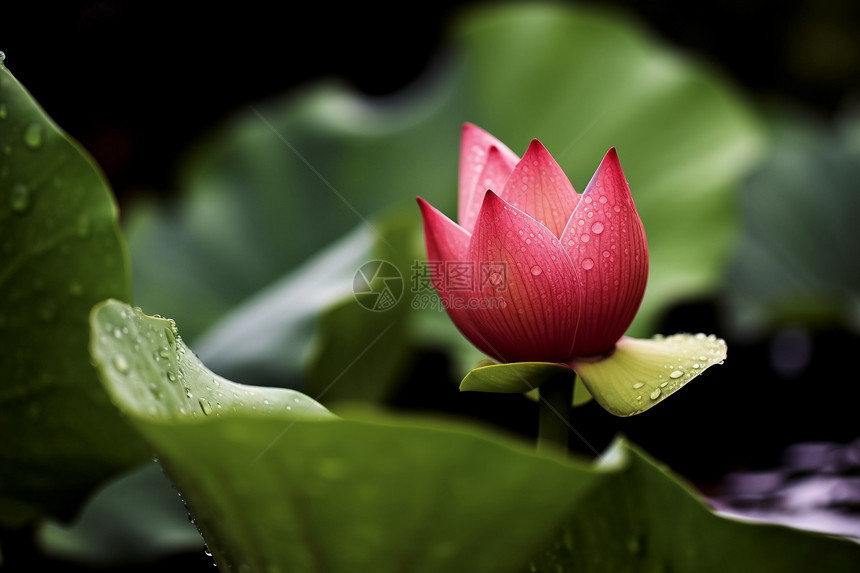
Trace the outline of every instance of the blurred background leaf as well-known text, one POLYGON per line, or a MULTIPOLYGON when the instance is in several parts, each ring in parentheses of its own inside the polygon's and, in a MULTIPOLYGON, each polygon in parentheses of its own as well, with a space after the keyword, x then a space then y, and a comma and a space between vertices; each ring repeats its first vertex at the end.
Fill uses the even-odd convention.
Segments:
POLYGON ((52 121, 14 76, 0 62, 0 242, 3 254, 0 263, 0 371, 3 377, 0 389, 0 529, 25 527, 44 515, 70 520, 93 488, 108 478, 147 459, 148 451, 139 437, 118 414, 99 385, 86 352, 89 333, 88 320, 90 306, 108 296, 130 300, 130 280, 126 247, 118 226, 116 206, 109 185, 88 154, 52 121))
POLYGON ((774 145, 765 162, 746 183, 741 203, 744 220, 743 232, 728 279, 725 295, 728 316, 737 332, 759 338, 787 327, 802 325, 815 330, 834 326, 860 333, 860 231, 856 221, 860 206, 857 182, 860 178, 860 109, 848 110, 829 123, 794 109, 773 109, 770 125, 774 145))

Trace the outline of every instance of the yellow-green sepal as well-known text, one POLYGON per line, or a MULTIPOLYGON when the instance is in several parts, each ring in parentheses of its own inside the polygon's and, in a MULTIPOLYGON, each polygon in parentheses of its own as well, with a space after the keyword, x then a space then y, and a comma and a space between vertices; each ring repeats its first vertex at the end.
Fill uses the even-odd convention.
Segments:
POLYGON ((571 366, 579 375, 589 392, 604 409, 617 416, 630 416, 644 412, 667 398, 711 366, 722 363, 726 359, 727 347, 725 341, 713 335, 695 334, 677 334, 669 336, 657 336, 651 339, 637 339, 625 337, 619 340, 613 352, 606 357, 598 358, 578 359, 571 362, 571 366))

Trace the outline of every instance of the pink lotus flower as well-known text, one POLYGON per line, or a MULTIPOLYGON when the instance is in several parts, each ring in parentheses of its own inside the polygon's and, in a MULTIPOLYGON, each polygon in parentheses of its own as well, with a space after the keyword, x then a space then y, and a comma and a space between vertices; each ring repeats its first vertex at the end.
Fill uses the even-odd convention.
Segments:
MULTIPOLYGON (((489 356, 501 362, 542 362, 562 364, 579 372, 592 394, 598 378, 607 378, 605 367, 595 374, 594 364, 610 362, 616 370, 620 363, 608 358, 645 342, 622 337, 633 320, 645 293, 648 271, 648 251, 644 229, 614 147, 608 151, 582 195, 578 194, 561 168, 538 140, 533 140, 521 159, 493 136, 472 124, 463 126, 460 155, 458 225, 420 197, 428 258, 435 270, 431 279, 452 321, 467 339, 489 356), (457 275, 470 269, 474 274, 470 282, 457 275)), ((642 381, 642 371, 629 374, 631 388, 642 381)), ((700 370, 720 353, 708 350, 708 360, 698 360, 700 370)), ((682 357, 667 364, 661 368, 681 368, 682 357)), ((686 348, 683 354, 688 358, 698 349, 686 348)))

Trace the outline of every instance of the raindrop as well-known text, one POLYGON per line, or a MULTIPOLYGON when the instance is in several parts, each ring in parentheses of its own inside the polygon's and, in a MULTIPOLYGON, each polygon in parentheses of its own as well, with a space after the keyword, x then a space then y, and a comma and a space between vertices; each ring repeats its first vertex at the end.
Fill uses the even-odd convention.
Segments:
POLYGON ((13 212, 24 212, 29 207, 31 195, 30 190, 26 185, 18 183, 14 185, 11 191, 9 199, 9 205, 13 212))
POLYGON ((531 274, 535 276, 539 276, 542 272, 542 268, 537 265, 535 265, 531 267, 531 274))
POLYGON ((589 242, 590 238, 591 237, 587 234, 583 234, 580 238, 581 241, 586 243, 589 242))
POLYGON ((594 266, 594 261, 590 258, 587 258, 583 259, 581 264, 582 266, 585 270, 589 270, 593 268, 594 266))
POLYGON ((661 394, 661 389, 657 388, 659 389, 655 389, 650 395, 651 400, 655 400, 659 398, 661 394))
POLYGON ((599 198, 599 202, 602 204, 604 204, 607 202, 607 198, 606 196, 602 196, 599 198))
POLYGON ((675 379, 679 378, 684 375, 683 371, 679 370, 675 370, 669 374, 669 378, 675 379))
POLYGON ((599 222, 596 222, 592 225, 591 229, 594 234, 598 234, 602 233, 604 229, 604 225, 602 222, 598 221, 599 222))
POLYGON ((37 123, 32 123, 27 128, 24 135, 24 141, 27 146, 32 149, 39 149, 44 142, 43 131, 43 127, 37 123))
POLYGON ((644 383, 640 382, 638 382, 633 385, 633 389, 638 389, 643 387, 644 385, 644 383))
POLYGON ((574 239, 573 241, 572 239, 567 242, 568 246, 574 246, 575 244, 574 239))
POLYGON ((603 257, 608 258, 610 256, 610 252, 607 250, 606 250, 602 252, 603 257))
POLYGON ((123 354, 116 354, 113 358, 113 364, 116 369, 121 373, 126 374, 129 370, 129 365, 127 360, 123 354))
POLYGON ((209 402, 206 398, 198 398, 198 402, 204 415, 208 415, 211 414, 212 410, 211 406, 209 402))
POLYGON ((187 398, 189 398, 193 397, 193 395, 190 389, 191 388, 185 387, 185 394, 187 398))
POLYGON ((664 382, 660 384, 660 388, 665 388, 668 384, 668 382, 664 382))

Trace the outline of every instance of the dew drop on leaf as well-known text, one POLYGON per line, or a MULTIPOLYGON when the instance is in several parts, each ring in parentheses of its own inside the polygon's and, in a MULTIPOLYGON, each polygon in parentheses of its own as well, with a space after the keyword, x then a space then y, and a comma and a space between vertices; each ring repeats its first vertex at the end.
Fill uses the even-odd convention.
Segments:
POLYGON ((9 205, 12 211, 20 213, 26 211, 30 205, 31 193, 29 187, 23 184, 19 183, 13 186, 9 197, 9 205))
POLYGON ((36 123, 32 123, 27 128, 24 135, 24 141, 27 146, 32 149, 38 149, 43 145, 44 141, 43 128, 41 124, 36 123))

